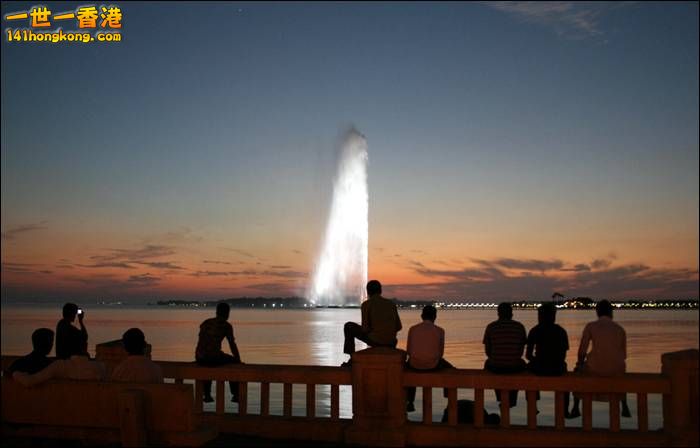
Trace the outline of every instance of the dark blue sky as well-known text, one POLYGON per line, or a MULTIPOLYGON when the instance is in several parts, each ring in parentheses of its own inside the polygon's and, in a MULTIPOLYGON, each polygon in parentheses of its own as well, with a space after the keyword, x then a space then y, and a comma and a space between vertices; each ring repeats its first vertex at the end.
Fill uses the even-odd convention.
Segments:
MULTIPOLYGON (((336 137, 351 124, 367 136, 370 150, 370 270, 397 284, 419 284, 428 278, 411 263, 451 263, 456 270, 477 260, 504 257, 586 263, 612 254, 619 265, 642 264, 650 269, 687 269, 698 279, 698 3, 501 3, 406 3, 300 4, 123 2, 123 42, 106 44, 19 44, 2 42, 2 230, 5 234, 30 225, 42 228, 31 238, 3 238, 3 263, 51 265, 65 258, 77 264, 104 250, 161 242, 162 235, 181 232, 193 239, 178 243, 177 262, 192 270, 204 258, 221 257, 223 248, 233 248, 307 272, 312 263, 326 211, 336 137), (401 264, 385 257, 388 253, 412 259, 401 264)), ((5 2, 1 13, 28 10, 34 3, 5 2)), ((64 2, 47 5, 56 14, 84 3, 64 2)), ((166 273, 150 272, 162 285, 178 283, 166 273)), ((277 289, 293 292, 304 280, 296 280, 277 289)))

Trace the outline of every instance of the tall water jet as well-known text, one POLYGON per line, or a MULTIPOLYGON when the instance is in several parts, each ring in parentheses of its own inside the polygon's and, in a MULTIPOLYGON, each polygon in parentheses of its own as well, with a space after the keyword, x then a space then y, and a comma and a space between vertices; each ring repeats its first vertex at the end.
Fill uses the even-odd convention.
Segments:
POLYGON ((366 138, 354 128, 346 133, 343 140, 333 190, 332 201, 324 239, 317 261, 308 298, 317 305, 324 306, 357 305, 366 299, 365 285, 367 281, 368 265, 368 203, 367 170, 368 153, 366 138))

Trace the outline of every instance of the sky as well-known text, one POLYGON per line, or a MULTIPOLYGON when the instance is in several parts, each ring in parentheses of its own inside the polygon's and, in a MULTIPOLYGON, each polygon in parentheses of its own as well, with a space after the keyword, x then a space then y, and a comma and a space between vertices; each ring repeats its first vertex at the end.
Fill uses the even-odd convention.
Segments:
MULTIPOLYGON (((698 3, 522 3, 256 3, 116 2, 122 13, 121 43, 9 43, 6 30, 2 42, 1 205, 3 302, 117 300, 140 302, 171 298, 210 299, 247 296, 289 296, 306 294, 328 215, 340 135, 352 125, 366 136, 369 149, 369 276, 383 282, 385 296, 402 299, 505 300, 546 298, 556 291, 568 297, 647 298, 698 298, 698 106, 698 3)), ((3 29, 29 26, 4 19, 6 14, 30 9, 36 3, 2 2, 3 29)), ((44 2, 55 15, 90 3, 44 2)))

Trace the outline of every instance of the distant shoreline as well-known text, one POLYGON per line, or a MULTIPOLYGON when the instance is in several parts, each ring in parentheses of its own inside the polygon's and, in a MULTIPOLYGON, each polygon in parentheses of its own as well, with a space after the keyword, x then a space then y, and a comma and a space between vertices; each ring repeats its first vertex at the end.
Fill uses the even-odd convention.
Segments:
MULTIPOLYGON (((142 303, 115 301, 100 301, 96 302, 76 301, 83 306, 95 306, 107 308, 125 308, 148 309, 158 308, 185 309, 214 308, 219 302, 226 302, 234 309, 276 310, 359 309, 360 305, 319 306, 300 298, 275 298, 257 297, 255 298, 236 298, 221 300, 209 300, 205 301, 189 300, 163 300, 154 302, 142 303)), ((678 311, 699 309, 699 303, 697 299, 689 300, 643 300, 611 301, 617 309, 642 310, 674 310, 678 311)), ((415 300, 407 301, 391 299, 400 310, 415 310, 420 311, 425 305, 432 305, 443 311, 460 310, 486 310, 496 308, 499 302, 469 302, 451 303, 439 301, 415 300)), ((561 310, 590 310, 595 308, 596 300, 585 298, 577 298, 565 300, 546 300, 510 301, 515 310, 536 310, 541 303, 553 303, 561 310)), ((4 307, 61 307, 64 301, 56 301, 12 302, 2 301, 0 305, 4 307)))

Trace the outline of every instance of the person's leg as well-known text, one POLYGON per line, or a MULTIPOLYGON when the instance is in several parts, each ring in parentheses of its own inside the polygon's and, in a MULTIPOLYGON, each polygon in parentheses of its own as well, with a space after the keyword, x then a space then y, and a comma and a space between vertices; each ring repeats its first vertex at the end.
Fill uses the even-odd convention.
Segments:
MULTIPOLYGON (((362 329, 361 325, 353 322, 347 322, 344 327, 344 334, 345 338, 344 345, 344 353, 351 355, 351 354, 355 352, 355 339, 359 340, 372 347, 382 345, 376 343, 369 339, 362 329)), ((393 346, 395 347, 397 342, 393 346)))
POLYGON ((354 322, 347 322, 344 326, 344 353, 350 355, 355 352, 355 343, 354 339, 362 334, 362 327, 358 324, 354 322))
POLYGON ((569 415, 569 418, 573 419, 581 416, 579 406, 580 398, 574 394, 574 401, 572 409, 569 415))
MULTIPOLYGON (((435 370, 440 370, 450 368, 454 368, 454 366, 449 362, 443 358, 441 358, 438 363, 437 368, 436 366, 435 370)), ((443 388, 443 397, 446 398, 448 397, 448 388, 443 388)))
MULTIPOLYGON (((234 402, 238 402, 239 398, 239 382, 229 381, 229 388, 232 396, 231 401, 234 402)), ((239 364, 240 362, 239 360, 231 355, 223 353, 221 357, 221 365, 232 364, 239 364)))
POLYGON ((631 413, 626 399, 626 394, 623 394, 621 398, 621 412, 622 416, 627 418, 631 417, 631 413))
MULTIPOLYGON (((213 398, 211 394, 212 381, 208 380, 202 380, 203 390, 203 401, 207 403, 214 402, 213 398)), ((205 367, 210 367, 209 361, 206 359, 197 359, 196 362, 199 365, 205 367)))
POLYGON ((509 403, 511 408, 517 406, 518 394, 519 391, 515 390, 511 390, 510 392, 509 390, 509 399, 510 403, 509 403))
POLYGON ((416 393, 416 387, 405 387, 406 391, 407 411, 412 413, 415 409, 414 404, 416 393))

